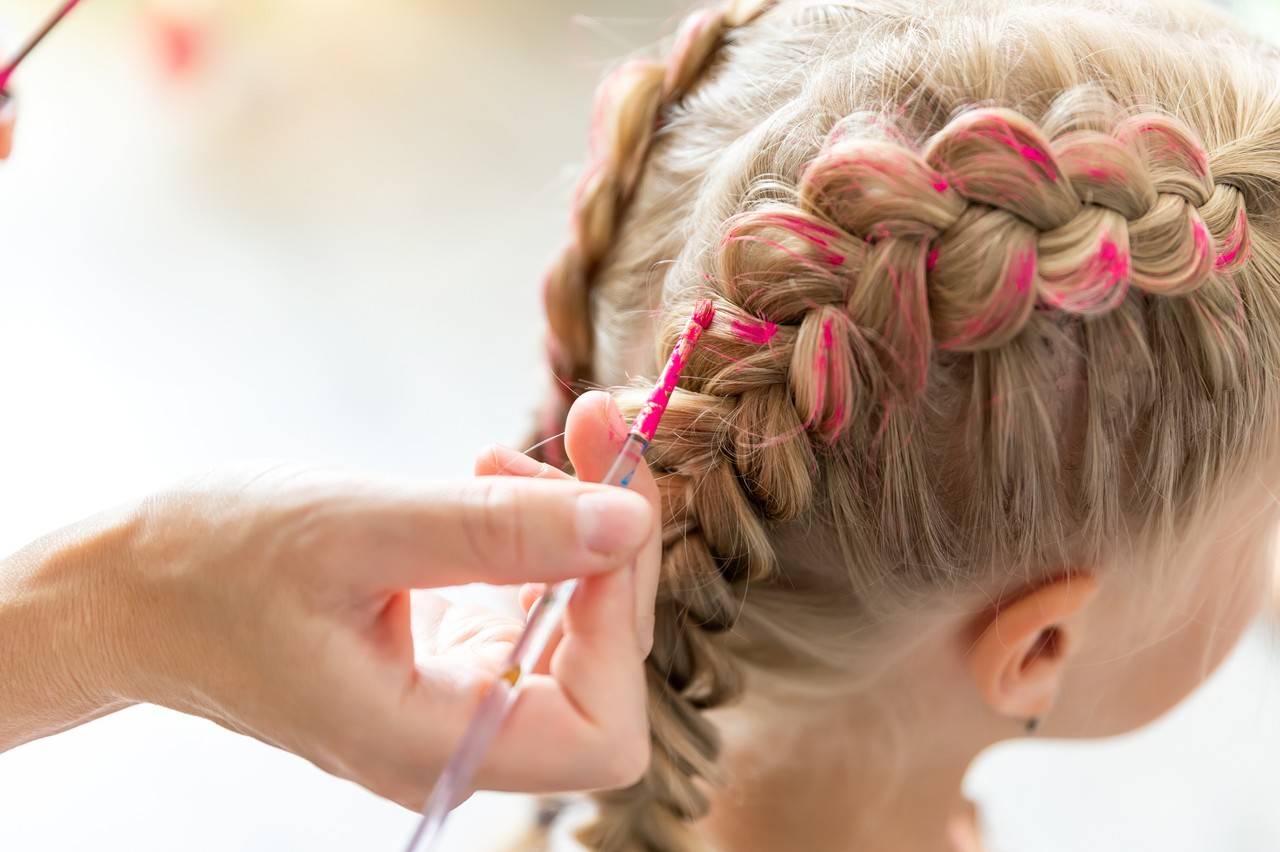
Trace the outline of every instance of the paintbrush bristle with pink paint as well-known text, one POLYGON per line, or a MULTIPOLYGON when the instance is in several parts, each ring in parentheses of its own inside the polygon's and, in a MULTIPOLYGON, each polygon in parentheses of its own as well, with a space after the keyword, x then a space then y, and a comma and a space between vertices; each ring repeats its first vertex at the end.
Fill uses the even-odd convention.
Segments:
MULTIPOLYGON (((407 848, 407 852, 426 852, 439 837, 453 803, 465 789, 518 696, 521 679, 536 665, 564 614, 579 581, 575 579, 553 585, 531 610, 525 628, 516 643, 501 674, 489 688, 452 758, 439 779, 424 809, 424 816, 407 848)), ((622 449, 602 481, 606 484, 627 488, 652 440, 684 368, 703 331, 711 325, 715 312, 711 301, 700 301, 671 355, 651 395, 634 421, 622 449)))

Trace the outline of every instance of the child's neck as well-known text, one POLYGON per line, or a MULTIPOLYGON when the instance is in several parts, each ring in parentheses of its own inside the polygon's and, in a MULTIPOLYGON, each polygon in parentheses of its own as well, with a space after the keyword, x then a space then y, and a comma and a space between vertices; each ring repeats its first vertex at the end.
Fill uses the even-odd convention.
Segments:
POLYGON ((722 764, 726 784, 714 793, 711 814, 698 828, 716 852, 780 852, 797 849, 822 852, 981 852, 972 844, 977 835, 973 809, 961 796, 961 783, 968 765, 977 752, 958 752, 945 736, 925 736, 927 744, 913 731, 844 724, 837 718, 816 719, 781 733, 729 729, 722 764))

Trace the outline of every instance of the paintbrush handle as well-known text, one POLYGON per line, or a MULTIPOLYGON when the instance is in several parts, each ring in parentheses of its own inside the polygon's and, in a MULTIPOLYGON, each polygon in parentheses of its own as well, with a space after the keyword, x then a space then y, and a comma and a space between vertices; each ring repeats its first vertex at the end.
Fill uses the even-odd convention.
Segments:
POLYGON ((27 41, 14 57, 0 70, 0 93, 7 88, 10 79, 16 69, 34 49, 81 0, 66 0, 62 7, 34 34, 27 41))

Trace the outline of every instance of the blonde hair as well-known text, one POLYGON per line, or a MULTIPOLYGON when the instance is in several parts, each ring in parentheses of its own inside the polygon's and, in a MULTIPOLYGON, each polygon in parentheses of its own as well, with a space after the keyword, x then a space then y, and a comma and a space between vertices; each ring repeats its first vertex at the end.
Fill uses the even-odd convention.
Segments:
MULTIPOLYGON (((836 3, 745 1, 697 12, 684 23, 665 60, 627 62, 599 89, 590 164, 573 199, 572 236, 545 279, 552 365, 564 393, 544 414, 542 436, 558 433, 573 391, 655 372, 695 299, 714 298, 718 314, 675 396, 650 454, 663 491, 664 554, 649 675, 653 762, 638 785, 599 796, 599 819, 581 835, 592 850, 698 849, 690 824, 709 809, 703 780, 715 780, 718 734, 704 713, 741 695, 746 671, 830 677, 836 652, 856 671, 855 642, 939 596, 1003 588, 1075 564, 1101 564, 1135 542, 1163 542, 1276 447, 1280 358, 1280 57, 1206 6, 1073 0, 858 0, 836 3)), ((641 396, 620 390, 624 410, 635 411, 641 396)))

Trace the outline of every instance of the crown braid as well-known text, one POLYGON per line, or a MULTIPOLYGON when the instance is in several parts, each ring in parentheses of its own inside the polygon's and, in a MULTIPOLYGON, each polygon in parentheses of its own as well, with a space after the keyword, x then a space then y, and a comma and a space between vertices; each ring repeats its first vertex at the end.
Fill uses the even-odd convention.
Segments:
POLYGON ((1237 271, 1250 255, 1250 231, 1243 193, 1232 185, 1215 183, 1203 144, 1189 127, 1172 116, 1149 111, 1125 117, 1101 90, 1083 86, 1058 97, 1041 125, 1003 107, 971 109, 952 120, 918 149, 886 117, 860 113, 839 121, 800 177, 796 203, 771 201, 728 221, 713 275, 704 285, 727 316, 740 315, 704 349, 692 371, 722 393, 770 382, 763 376, 744 377, 742 363, 772 363, 775 382, 787 377, 801 424, 830 441, 894 401, 908 402, 923 390, 933 350, 976 352, 1002 347, 1019 335, 1037 307, 1083 317, 1099 317, 1122 306, 1131 286, 1154 296, 1186 296, 1237 271), (770 329, 767 342, 755 336, 764 327, 770 329), (880 369, 866 368, 872 352, 880 369))

